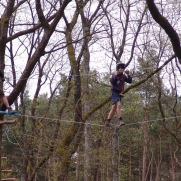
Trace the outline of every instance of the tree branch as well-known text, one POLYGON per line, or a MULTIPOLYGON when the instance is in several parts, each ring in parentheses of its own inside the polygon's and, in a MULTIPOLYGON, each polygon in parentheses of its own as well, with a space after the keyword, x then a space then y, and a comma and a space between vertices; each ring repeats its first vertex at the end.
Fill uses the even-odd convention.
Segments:
POLYGON ((166 33, 169 37, 171 41, 173 48, 174 51, 179 60, 179 61, 181 65, 181 50, 180 41, 179 37, 177 33, 172 26, 165 17, 161 15, 159 11, 154 2, 154 0, 146 0, 149 10, 154 20, 164 29, 166 33))
POLYGON ((50 27, 47 21, 46 20, 42 10, 40 0, 36 0, 36 11, 38 15, 39 20, 42 24, 44 29, 49 29, 50 27))

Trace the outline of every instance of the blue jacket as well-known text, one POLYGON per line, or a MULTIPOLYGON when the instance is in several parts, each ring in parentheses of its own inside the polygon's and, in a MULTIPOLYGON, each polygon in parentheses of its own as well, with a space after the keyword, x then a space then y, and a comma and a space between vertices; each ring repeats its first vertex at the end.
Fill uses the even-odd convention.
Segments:
POLYGON ((111 89, 114 90, 119 91, 120 93, 124 91, 124 83, 126 82, 131 84, 132 83, 132 79, 131 76, 128 75, 128 76, 122 73, 120 74, 115 75, 114 73, 113 73, 110 78, 111 85, 111 89))

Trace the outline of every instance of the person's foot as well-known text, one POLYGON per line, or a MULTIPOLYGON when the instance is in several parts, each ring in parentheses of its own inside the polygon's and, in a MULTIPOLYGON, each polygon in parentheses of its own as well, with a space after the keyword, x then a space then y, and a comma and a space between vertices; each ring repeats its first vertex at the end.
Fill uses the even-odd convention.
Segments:
POLYGON ((13 110, 12 109, 11 107, 7 107, 8 113, 8 114, 12 114, 17 112, 13 110))
POLYGON ((119 126, 121 126, 125 125, 124 121, 122 120, 120 120, 120 122, 119 126))
POLYGON ((105 122, 105 126, 109 127, 110 125, 110 119, 107 119, 105 122))

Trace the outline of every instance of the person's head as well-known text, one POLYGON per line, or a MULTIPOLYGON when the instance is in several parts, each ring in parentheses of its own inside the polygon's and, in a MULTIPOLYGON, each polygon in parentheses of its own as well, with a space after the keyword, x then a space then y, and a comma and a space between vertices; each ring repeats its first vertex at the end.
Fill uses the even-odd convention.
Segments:
POLYGON ((120 62, 116 64, 116 71, 118 71, 123 70, 120 72, 123 72, 125 68, 125 64, 122 62, 120 62))

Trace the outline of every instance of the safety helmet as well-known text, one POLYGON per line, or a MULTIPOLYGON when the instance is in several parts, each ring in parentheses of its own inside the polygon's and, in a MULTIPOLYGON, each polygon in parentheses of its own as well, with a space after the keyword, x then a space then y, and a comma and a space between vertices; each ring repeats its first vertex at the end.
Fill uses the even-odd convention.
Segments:
POLYGON ((120 68, 125 68, 125 64, 122 62, 120 62, 116 64, 116 70, 118 70, 120 68))

